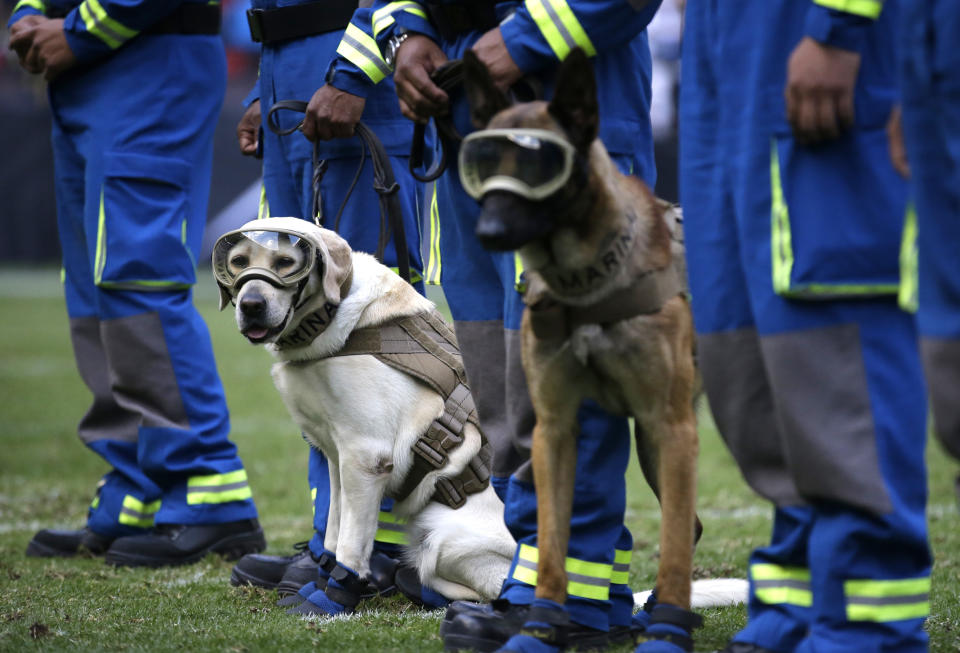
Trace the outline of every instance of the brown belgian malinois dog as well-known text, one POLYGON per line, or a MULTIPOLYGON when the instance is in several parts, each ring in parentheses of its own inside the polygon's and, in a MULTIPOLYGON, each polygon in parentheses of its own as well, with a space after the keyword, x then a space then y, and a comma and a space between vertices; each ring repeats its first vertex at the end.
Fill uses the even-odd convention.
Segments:
MULTIPOLYGON (((465 82, 473 123, 482 129, 470 135, 461 146, 460 173, 465 190, 483 203, 475 234, 489 250, 518 250, 526 275, 525 310, 521 326, 523 364, 536 417, 531 456, 538 504, 538 571, 536 596, 562 604, 566 600, 567 578, 564 566, 570 531, 578 437, 577 411, 583 399, 592 398, 611 413, 635 417, 642 469, 661 506, 660 556, 653 622, 680 626, 688 635, 700 618, 689 611, 693 551, 699 528, 695 507, 698 442, 693 405, 695 378, 692 315, 671 250, 671 231, 664 216, 670 206, 656 199, 641 179, 621 174, 598 137, 598 104, 592 63, 577 49, 562 63, 553 100, 512 104, 494 84, 485 67, 468 51, 464 57, 465 82)), ((650 639, 665 639, 690 647, 690 637, 648 630, 650 639)))

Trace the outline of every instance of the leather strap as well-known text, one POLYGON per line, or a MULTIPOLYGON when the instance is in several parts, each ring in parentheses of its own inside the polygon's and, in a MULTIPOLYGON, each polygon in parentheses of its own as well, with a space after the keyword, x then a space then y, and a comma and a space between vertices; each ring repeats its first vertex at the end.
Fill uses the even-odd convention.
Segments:
POLYGON ((252 41, 267 45, 328 32, 344 30, 350 22, 352 16, 358 5, 357 0, 325 0, 314 2, 267 9, 248 9, 246 13, 252 41))
MULTIPOLYGON (((318 142, 313 145, 313 199, 314 219, 317 224, 338 231, 340 218, 359 178, 368 153, 373 163, 373 187, 379 196, 380 219, 380 235, 375 256, 382 263, 386 246, 392 237, 398 264, 398 273, 407 283, 412 282, 405 229, 399 195, 399 188, 388 155, 379 138, 361 121, 355 126, 355 134, 361 141, 360 161, 354 181, 348 189, 339 208, 333 225, 324 224, 320 198, 320 184, 327 167, 327 162, 319 158, 318 142)), ((281 136, 289 135, 302 128, 302 121, 292 128, 285 129, 280 127, 275 118, 276 111, 286 110, 305 113, 309 103, 297 100, 279 100, 269 110, 266 117, 267 126, 275 133, 281 136)))
MULTIPOLYGON (((417 170, 423 166, 426 147, 426 125, 415 122, 409 161, 409 170, 414 178, 424 183, 431 182, 440 177, 447 167, 448 152, 452 152, 462 138, 453 123, 451 114, 433 117, 439 143, 436 156, 429 169, 422 173, 417 170)), ((431 80, 449 95, 463 83, 463 67, 460 58, 444 63, 431 74, 431 80)))

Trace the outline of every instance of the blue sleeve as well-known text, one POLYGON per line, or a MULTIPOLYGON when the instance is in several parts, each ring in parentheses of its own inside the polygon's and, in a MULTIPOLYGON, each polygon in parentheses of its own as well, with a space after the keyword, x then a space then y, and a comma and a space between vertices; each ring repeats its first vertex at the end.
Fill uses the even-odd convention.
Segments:
POLYGON ((506 47, 517 66, 526 73, 535 72, 563 60, 572 49, 579 46, 590 56, 623 46, 646 28, 660 4, 660 0, 525 0, 521 6, 501 23, 500 27, 506 47))
POLYGON ((813 0, 807 13, 803 33, 822 44, 861 53, 868 28, 874 24, 882 10, 883 0, 813 0))
POLYGON ((327 83, 340 90, 365 98, 371 89, 392 72, 384 61, 373 35, 372 18, 373 8, 357 8, 338 45, 335 56, 330 63, 325 78, 327 83))
POLYGON ((386 41, 395 31, 399 27, 409 32, 416 32, 427 36, 436 42, 440 44, 440 36, 431 23, 424 7, 420 4, 411 0, 388 1, 382 0, 375 0, 372 9, 372 27, 374 37, 382 52, 386 41))
POLYGON ((46 4, 41 0, 20 0, 14 7, 13 11, 7 23, 8 28, 25 16, 32 15, 37 15, 44 16, 46 12, 46 4))
POLYGON ((78 61, 85 62, 107 55, 141 32, 168 15, 181 4, 183 0, 85 0, 68 13, 64 21, 64 29, 67 41, 78 61))

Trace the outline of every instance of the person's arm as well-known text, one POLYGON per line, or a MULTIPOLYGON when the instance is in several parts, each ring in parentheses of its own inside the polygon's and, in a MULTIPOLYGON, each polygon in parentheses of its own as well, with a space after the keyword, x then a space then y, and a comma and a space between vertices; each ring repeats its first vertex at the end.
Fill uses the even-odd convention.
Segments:
POLYGON ((882 10, 883 0, 811 0, 804 26, 804 37, 789 57, 785 95, 788 119, 799 142, 809 144, 834 139, 854 123, 854 95, 864 41, 882 10))

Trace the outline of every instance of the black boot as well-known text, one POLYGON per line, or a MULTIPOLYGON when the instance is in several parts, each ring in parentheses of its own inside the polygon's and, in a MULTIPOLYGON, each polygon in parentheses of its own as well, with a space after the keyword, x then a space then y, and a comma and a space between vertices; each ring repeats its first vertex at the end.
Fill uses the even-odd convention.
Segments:
POLYGON ((217 553, 234 560, 248 553, 260 552, 266 548, 265 538, 257 520, 252 519, 218 524, 190 525, 163 524, 155 527, 151 534, 118 538, 107 551, 105 559, 108 564, 120 566, 138 566, 157 567, 186 564, 197 562, 210 552, 217 553))
POLYGON ((100 535, 87 528, 76 530, 61 530, 45 529, 37 532, 27 546, 26 555, 32 557, 71 557, 83 553, 95 555, 102 555, 110 546, 114 538, 100 535))
MULTIPOLYGON (((336 564, 336 560, 328 552, 316 558, 312 553, 308 555, 296 561, 287 568, 277 586, 278 594, 282 597, 295 597, 302 586, 311 583, 316 583, 321 590, 330 572, 336 564)), ((277 604, 286 607, 295 604, 289 602, 277 604)))
POLYGON ((275 556, 253 553, 243 556, 233 568, 231 574, 230 583, 235 586, 244 585, 252 585, 268 589, 275 589, 290 566, 305 557, 309 557, 310 553, 307 542, 301 542, 294 545, 297 553, 287 556, 275 556))

